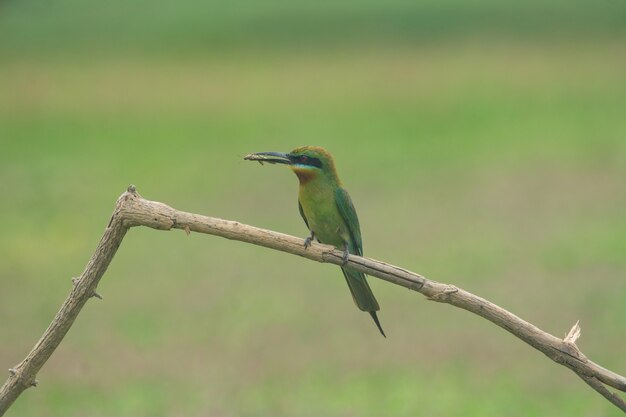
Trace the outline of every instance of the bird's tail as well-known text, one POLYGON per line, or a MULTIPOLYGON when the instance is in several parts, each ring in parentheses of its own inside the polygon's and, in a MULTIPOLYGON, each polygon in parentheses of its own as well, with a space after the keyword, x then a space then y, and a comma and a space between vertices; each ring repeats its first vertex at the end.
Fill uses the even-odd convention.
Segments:
POLYGON ((352 295, 354 302, 360 310, 369 312, 372 318, 383 336, 386 337, 386 336, 381 326, 376 313, 380 308, 377 301, 372 292, 366 279, 365 274, 345 268, 341 268, 352 295))
POLYGON ((371 311, 369 312, 371 316, 379 330, 382 335, 386 338, 386 334, 384 332, 378 319, 377 314, 375 311, 371 311))

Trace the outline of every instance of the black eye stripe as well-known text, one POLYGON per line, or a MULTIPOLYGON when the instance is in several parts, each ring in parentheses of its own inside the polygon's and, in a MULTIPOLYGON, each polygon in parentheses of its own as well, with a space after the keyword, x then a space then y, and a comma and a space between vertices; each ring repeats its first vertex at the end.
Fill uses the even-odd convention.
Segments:
POLYGON ((305 161, 304 161, 306 165, 315 166, 313 167, 321 168, 322 166, 320 159, 311 157, 307 157, 305 161))
POLYGON ((322 163, 320 159, 318 158, 313 157, 305 155, 296 155, 291 159, 296 161, 296 163, 303 165, 311 166, 315 167, 320 168, 322 167, 322 163))

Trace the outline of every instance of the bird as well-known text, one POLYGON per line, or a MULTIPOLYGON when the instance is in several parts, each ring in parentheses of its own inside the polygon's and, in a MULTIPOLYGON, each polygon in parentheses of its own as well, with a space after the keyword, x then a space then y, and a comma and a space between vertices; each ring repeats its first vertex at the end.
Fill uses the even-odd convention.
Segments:
POLYGON ((356 306, 361 310, 369 313, 381 334, 386 337, 376 313, 381 309, 367 281, 365 274, 345 267, 350 254, 363 256, 362 239, 358 217, 352 201, 338 176, 332 155, 322 147, 314 146, 301 146, 287 153, 275 152, 260 152, 246 155, 243 159, 263 163, 288 165, 298 178, 299 182, 298 205, 300 214, 310 232, 304 243, 305 250, 309 247, 314 239, 321 243, 332 245, 343 252, 343 264, 341 268, 356 306))

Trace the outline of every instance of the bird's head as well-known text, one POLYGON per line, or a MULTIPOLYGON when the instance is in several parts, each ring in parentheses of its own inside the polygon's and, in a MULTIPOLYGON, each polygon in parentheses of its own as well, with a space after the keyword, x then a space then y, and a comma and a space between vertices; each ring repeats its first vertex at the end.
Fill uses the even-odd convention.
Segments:
POLYGON ((339 181, 336 172, 333 159, 330 153, 323 148, 315 146, 304 146, 295 149, 288 153, 270 152, 263 152, 250 154, 244 157, 245 160, 257 161, 261 163, 282 164, 287 164, 298 177, 301 183, 305 183, 320 176, 320 175, 337 182, 339 181))

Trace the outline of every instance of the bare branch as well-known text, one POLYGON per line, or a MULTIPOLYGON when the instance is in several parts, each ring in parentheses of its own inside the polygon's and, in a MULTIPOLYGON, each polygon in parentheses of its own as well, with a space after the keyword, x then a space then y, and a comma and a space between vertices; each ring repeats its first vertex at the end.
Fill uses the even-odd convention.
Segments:
MULTIPOLYGON (((73 288, 47 330, 22 362, 9 370, 9 377, 0 390, 0 417, 26 388, 37 385, 36 375, 60 343, 86 302, 92 297, 102 298, 96 291, 97 286, 129 228, 137 226, 143 226, 161 230, 181 229, 187 233, 194 232, 214 235, 257 245, 301 256, 312 260, 343 265, 343 252, 327 245, 313 244, 305 249, 304 239, 231 221, 176 210, 162 203, 144 200, 132 185, 117 201, 114 212, 94 253, 81 276, 72 280, 73 288)), ((390 264, 368 258, 349 255, 347 266, 367 274, 422 293, 429 300, 450 304, 478 315, 494 323, 543 353, 554 361, 569 368, 594 389, 625 412, 626 404, 619 396, 607 389, 605 385, 626 393, 626 378, 604 368, 589 360, 575 345, 580 335, 580 327, 577 322, 564 339, 557 338, 487 300, 454 286, 427 279, 420 275, 390 264)))
POLYGON ((610 402, 616 406, 621 410, 626 413, 626 402, 619 396, 615 393, 606 388, 596 377, 583 375, 584 374, 578 374, 588 385, 598 392, 603 396, 610 402))

